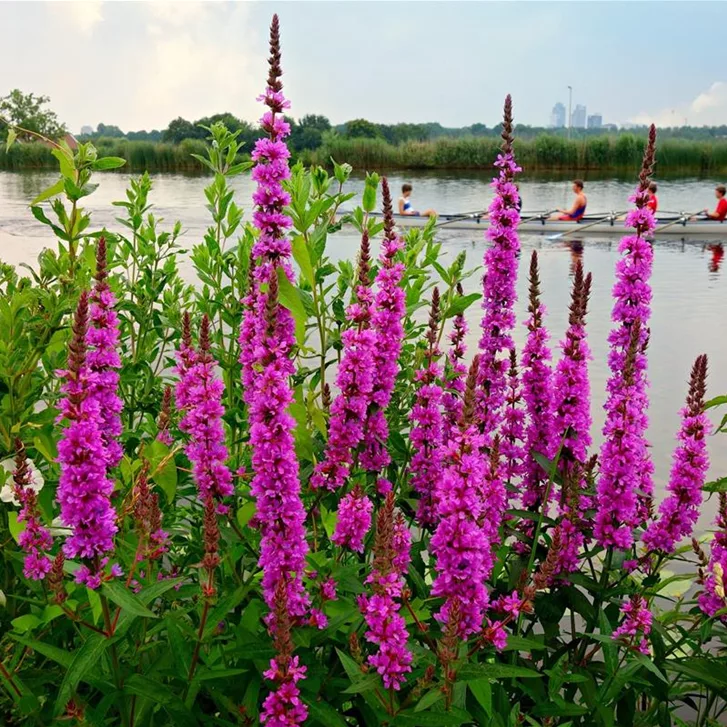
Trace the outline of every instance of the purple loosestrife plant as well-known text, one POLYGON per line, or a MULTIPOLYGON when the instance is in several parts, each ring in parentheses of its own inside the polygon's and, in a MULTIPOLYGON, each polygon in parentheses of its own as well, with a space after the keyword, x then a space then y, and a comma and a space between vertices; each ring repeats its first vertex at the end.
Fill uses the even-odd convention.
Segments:
POLYGON ((88 295, 85 290, 80 297, 73 321, 73 330, 69 348, 67 369, 61 372, 63 397, 61 401, 59 421, 66 421, 58 446, 58 459, 61 469, 57 495, 63 524, 72 530, 63 547, 66 558, 82 558, 86 563, 76 572, 76 581, 96 589, 103 579, 101 570, 105 559, 114 549, 114 536, 117 531, 116 514, 110 500, 115 485, 107 473, 107 452, 101 429, 100 400, 94 396, 97 375, 90 370, 87 364, 87 339, 89 323, 89 304, 88 295))
POLYGON ((508 370, 504 417, 502 428, 501 450, 503 457, 504 477, 509 482, 519 481, 524 472, 525 412, 521 404, 523 397, 517 365, 517 356, 515 350, 510 349, 510 365, 508 370))
POLYGON ((121 366, 121 361, 117 350, 119 342, 119 320, 115 311, 116 299, 107 282, 107 252, 105 238, 100 237, 97 245, 95 285, 91 294, 90 319, 87 335, 88 348, 86 362, 89 371, 93 374, 92 394, 99 402, 99 424, 106 452, 107 466, 111 469, 119 464, 123 451, 118 439, 122 432, 121 413, 124 404, 118 395, 119 375, 118 370, 121 366))
POLYGON ((682 538, 690 537, 698 519, 709 460, 706 440, 710 430, 710 422, 704 410, 704 398, 706 389, 707 355, 701 355, 696 359, 692 371, 689 391, 685 407, 681 410, 682 422, 677 438, 678 444, 673 456, 673 463, 667 489, 669 495, 660 505, 658 518, 649 525, 643 537, 644 544, 651 550, 673 553, 682 538))
MULTIPOLYGON (((260 99, 268 108, 261 121, 261 126, 268 136, 257 141, 253 155, 253 178, 256 182, 254 222, 260 232, 252 252, 258 260, 255 271, 258 285, 267 284, 266 292, 258 286, 253 309, 256 315, 243 318, 243 327, 255 322, 255 331, 242 332, 241 337, 250 342, 253 361, 243 361, 243 376, 246 370, 253 374, 245 393, 249 409, 250 440, 254 475, 250 491, 256 501, 256 515, 261 535, 259 563, 263 570, 263 595, 269 608, 274 610, 275 594, 281 579, 285 579, 287 612, 294 623, 303 620, 309 610, 310 600, 302 581, 308 549, 304 524, 306 515, 302 501, 298 459, 295 452, 293 432, 296 423, 288 411, 293 395, 289 379, 296 372, 292 354, 295 343, 294 323, 290 312, 280 305, 278 297, 278 269, 291 278, 291 245, 285 234, 292 223, 283 210, 290 200, 281 183, 290 176, 288 162, 289 152, 284 140, 291 130, 280 114, 290 106, 283 95, 281 81, 279 23, 276 14, 271 24, 269 70, 266 92, 260 99)), ((275 628, 273 611, 271 627, 275 628)))
POLYGON ((457 609, 457 629, 461 639, 480 630, 488 600, 485 582, 492 568, 491 529, 487 531, 482 526, 487 507, 485 500, 488 464, 484 449, 484 438, 474 423, 476 380, 480 365, 479 357, 475 356, 468 374, 462 417, 458 431, 444 447, 442 475, 438 483, 436 495, 437 510, 436 519, 438 524, 430 542, 430 548, 435 560, 436 575, 431 592, 433 596, 444 598, 444 603, 434 617, 444 625, 450 622, 453 608, 457 609))
POLYGON ((648 343, 651 295, 650 281, 653 258, 652 246, 645 237, 654 231, 655 221, 653 213, 647 206, 649 185, 654 163, 656 132, 652 125, 641 169, 639 187, 631 199, 636 207, 627 216, 626 224, 636 231, 623 238, 619 247, 622 256, 616 266, 616 282, 613 290, 614 304, 612 318, 615 324, 609 336, 610 350, 608 360, 611 373, 607 386, 606 417, 601 455, 601 469, 597 487, 597 511, 594 532, 599 543, 605 547, 629 548, 633 541, 632 530, 646 520, 653 486, 652 480, 653 468, 645 435, 648 425, 647 364, 646 347, 648 343), (633 330, 637 326, 638 334, 635 340, 633 330))
POLYGON ((364 428, 372 394, 374 379, 374 347, 376 340, 375 332, 370 328, 372 296, 369 282, 370 256, 368 232, 364 231, 361 242, 358 270, 358 284, 356 288, 356 301, 348 307, 347 317, 352 325, 342 333, 343 352, 336 379, 339 394, 332 403, 325 457, 315 468, 309 484, 315 489, 322 487, 333 490, 343 485, 349 475, 355 450, 364 439, 364 428))
MULTIPOLYGON (((555 454, 552 359, 548 332, 544 325, 545 308, 540 299, 540 284, 537 251, 533 251, 530 264, 529 317, 526 323, 528 335, 522 354, 522 390, 527 414, 524 451, 524 466, 521 503, 523 508, 532 512, 543 510, 547 516, 550 498, 545 498, 550 475, 534 457, 537 453, 551 460, 555 454)), ((527 534, 533 534, 533 520, 522 520, 520 529, 527 534)))
POLYGON ((561 345, 562 355, 556 366, 553 382, 553 405, 556 442, 560 442, 561 454, 558 464, 565 484, 561 497, 560 513, 563 517, 560 559, 556 567, 556 574, 576 568, 578 554, 585 539, 580 526, 583 513, 589 505, 588 498, 580 494, 585 484, 581 477, 591 443, 590 388, 588 376, 588 361, 591 356, 586 337, 585 320, 591 284, 591 273, 584 277, 582 265, 579 260, 575 268, 568 329, 561 345))
MULTIPOLYGON (((442 399, 445 420, 444 441, 448 441, 450 434, 456 431, 461 417, 463 402, 462 397, 464 392, 467 369, 464 359, 466 352, 466 346, 465 339, 468 331, 468 327, 463 313, 459 313, 454 318, 452 331, 449 335, 451 345, 447 353, 447 363, 445 369, 445 389, 442 399)), ((461 284, 457 284, 457 292, 459 296, 463 296, 464 292, 461 284)))
POLYGON ((183 398, 186 405, 186 412, 179 425, 180 430, 191 438, 185 450, 188 457, 193 466, 193 474, 200 500, 204 504, 210 495, 220 505, 223 499, 233 494, 232 475, 226 464, 228 453, 225 444, 225 433, 223 424, 224 408, 222 402, 224 387, 222 382, 216 375, 217 363, 210 352, 210 326, 209 319, 205 314, 200 325, 199 346, 195 364, 185 372, 184 379, 179 381, 177 399, 183 398))
POLYGON ((172 421, 171 409, 172 405, 172 391, 171 386, 166 386, 163 395, 161 409, 157 422, 157 440, 168 446, 173 445, 173 439, 170 431, 169 431, 172 421))
POLYGON ((418 387, 414 404, 411 413, 412 426, 410 437, 412 447, 411 470, 411 485, 419 495, 417 521, 423 527, 432 526, 435 522, 436 508, 434 494, 442 473, 442 456, 441 447, 443 435, 443 419, 441 410, 442 388, 439 382, 442 372, 436 361, 440 353, 437 346, 440 312, 440 298, 438 288, 433 289, 431 309, 426 339, 428 346, 425 356, 425 366, 415 373, 418 387))
POLYGON ((371 404, 366 422, 364 440, 360 456, 360 463, 366 470, 378 472, 390 463, 390 458, 386 446, 389 431, 385 413, 393 392, 399 368, 398 361, 404 336, 403 319, 406 313, 405 294, 401 285, 405 266, 395 260, 404 243, 395 230, 391 197, 387 179, 382 177, 382 188, 385 234, 381 247, 376 284, 377 288, 372 311, 372 327, 376 336, 374 354, 374 379, 371 404))
POLYGON ((341 547, 360 553, 364 551, 364 539, 371 527, 373 506, 372 502, 363 492, 357 484, 353 489, 340 500, 335 531, 331 537, 332 542, 341 547))
POLYGON ((15 468, 13 474, 13 484, 15 496, 21 508, 17 521, 25 524, 24 530, 18 535, 18 543, 25 553, 24 566, 23 570, 25 577, 34 580, 42 580, 51 570, 52 562, 47 553, 52 547, 53 540, 48 529, 43 526, 42 520, 37 500, 37 493, 31 486, 32 475, 28 462, 25 448, 21 440, 16 439, 16 445, 15 468))
POLYGON ((628 647, 645 655, 649 654, 648 636, 651 630, 653 617, 644 598, 640 595, 633 595, 629 602, 621 606, 621 611, 625 616, 624 621, 612 634, 612 639, 623 641, 628 647))
POLYGON ((181 341, 178 349, 176 355, 177 364, 175 368, 178 378, 175 393, 176 402, 179 409, 184 410, 190 406, 190 389, 194 380, 186 374, 194 368, 199 359, 199 354, 193 344, 191 328, 191 318, 188 312, 185 311, 183 315, 183 327, 181 341))
POLYGON ((382 677, 384 685, 387 689, 399 690, 406 680, 406 673, 411 672, 412 654, 407 646, 408 634, 405 621, 399 612, 405 582, 403 576, 408 566, 411 539, 403 519, 395 513, 393 493, 389 492, 378 513, 374 552, 373 570, 365 582, 371 585, 373 592, 372 596, 362 596, 359 601, 368 629, 366 633, 367 640, 378 647, 377 651, 368 657, 368 662, 382 677))
POLYGON ((491 185, 496 193, 489 208, 489 224, 486 235, 491 244, 484 255, 485 273, 483 281, 483 303, 482 333, 479 344, 481 355, 481 368, 478 385, 478 424, 489 440, 493 437, 503 420, 507 386, 506 377, 509 353, 515 346, 511 335, 515 325, 516 280, 520 245, 517 232, 519 193, 513 177, 520 171, 513 154, 512 107, 511 96, 505 99, 502 135, 502 150, 495 163, 500 172, 491 185))

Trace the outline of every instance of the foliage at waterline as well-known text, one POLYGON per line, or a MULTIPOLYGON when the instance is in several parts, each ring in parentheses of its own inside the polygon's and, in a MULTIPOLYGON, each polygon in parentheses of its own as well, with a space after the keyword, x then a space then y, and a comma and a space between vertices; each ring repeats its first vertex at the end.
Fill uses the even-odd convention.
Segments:
POLYGON ((654 160, 655 134, 649 139, 616 273, 605 442, 599 453, 590 444, 587 318, 591 277, 579 266, 574 277, 570 323, 554 358, 534 254, 531 265, 527 346, 519 353, 513 343, 515 282, 520 251, 510 99, 506 101, 481 299, 482 327, 478 355, 467 357, 465 312, 481 298, 461 293, 462 279, 473 272, 462 256, 446 267, 432 225, 401 238, 392 224, 388 184, 372 173, 350 222, 362 233, 358 261, 333 264, 325 253, 352 169, 289 168, 277 21, 274 17, 262 139, 254 151, 255 213, 246 223, 228 182, 250 167, 238 161, 238 141, 221 125, 214 126, 204 162, 215 173, 205 191, 211 227, 189 255, 201 284, 190 288, 178 276, 180 224, 165 230, 150 209, 150 177, 136 178, 119 207, 119 230, 94 230, 82 200, 93 192, 92 172, 119 166, 88 145, 55 148, 62 177, 31 209, 60 241, 26 278, 2 268, 0 447, 16 456, 2 494, 2 589, 5 602, 0 670, 2 716, 9 724, 238 725, 678 725, 686 708, 697 724, 717 723, 725 708, 724 655, 713 644, 724 640, 727 501, 708 552, 688 542, 704 491, 725 490, 724 482, 706 485, 705 357, 696 355, 666 498, 656 503, 646 428, 652 217, 644 198, 654 160), (370 219, 379 188, 387 218, 383 226, 370 219), (673 585, 696 583, 700 594, 674 595, 673 585), (685 575, 669 574, 668 565, 682 563, 685 575))

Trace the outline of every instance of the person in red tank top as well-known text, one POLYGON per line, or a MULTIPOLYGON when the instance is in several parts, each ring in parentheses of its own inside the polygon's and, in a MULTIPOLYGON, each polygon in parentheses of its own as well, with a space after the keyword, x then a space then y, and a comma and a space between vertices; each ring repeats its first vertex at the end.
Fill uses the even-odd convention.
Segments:
POLYGON ((648 186, 648 195, 647 208, 651 210, 655 214, 658 208, 658 199, 656 194, 657 190, 657 184, 653 182, 648 186))
POLYGON ((725 196, 727 193, 727 188, 723 185, 718 185, 715 189, 715 195, 718 201, 714 212, 711 212, 707 209, 704 210, 706 217, 713 220, 724 221, 727 216, 727 199, 725 196))

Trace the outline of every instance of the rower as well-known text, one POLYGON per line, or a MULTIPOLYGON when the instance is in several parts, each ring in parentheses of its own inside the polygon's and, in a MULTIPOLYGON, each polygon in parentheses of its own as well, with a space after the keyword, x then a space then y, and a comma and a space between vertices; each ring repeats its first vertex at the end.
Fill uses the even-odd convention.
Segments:
POLYGON ((412 185, 407 183, 402 186, 402 195, 399 200, 398 205, 398 210, 400 215, 413 216, 423 216, 425 217, 436 216, 436 211, 432 209, 428 209, 422 212, 414 210, 411 200, 412 185))
POLYGON ((567 210, 563 209, 557 211, 561 214, 555 218, 561 221, 580 221, 583 217, 585 213, 587 204, 587 198, 584 192, 584 182, 579 179, 573 181, 572 191, 575 195, 575 199, 571 208, 567 210))
POLYGON ((723 185, 718 185, 715 189, 715 195, 718 201, 714 212, 710 212, 706 207, 703 211, 707 218, 713 220, 724 221, 727 216, 727 199, 725 196, 727 193, 727 188, 723 185))
POLYGON ((652 181, 649 185, 647 192, 648 198, 646 206, 649 209, 655 214, 658 208, 658 199, 656 194, 657 190, 657 184, 652 181))

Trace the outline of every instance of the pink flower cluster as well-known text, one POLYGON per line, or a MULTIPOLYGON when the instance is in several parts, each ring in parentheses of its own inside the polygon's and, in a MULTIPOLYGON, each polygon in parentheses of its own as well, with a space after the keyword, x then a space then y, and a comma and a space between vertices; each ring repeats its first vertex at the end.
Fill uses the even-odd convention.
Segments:
POLYGON ((353 325, 342 333, 343 352, 336 379, 339 392, 332 404, 325 458, 316 466, 310 481, 311 487, 315 489, 322 487, 333 490, 343 485, 349 475, 354 452, 364 439, 365 424, 374 386, 374 349, 377 335, 370 327, 372 296, 368 283, 368 233, 364 232, 361 248, 359 284, 356 288, 356 302, 347 309, 347 318, 353 325))
POLYGON ((357 485, 353 490, 344 496, 340 501, 338 509, 338 517, 335 530, 331 538, 332 542, 339 546, 359 553, 363 552, 365 537, 371 528, 373 504, 357 485))
MULTIPOLYGON (((67 421, 58 445, 58 459, 61 469, 57 495, 63 524, 72 530, 63 547, 66 558, 80 557, 90 562, 77 571, 76 580, 96 589, 103 579, 98 564, 105 565, 108 559, 103 557, 114 550, 114 536, 118 529, 115 511, 110 500, 115 485, 108 475, 110 459, 117 456, 117 451, 103 435, 102 426, 101 402, 95 394, 103 390, 104 397, 112 395, 97 383, 101 370, 91 371, 88 365, 89 298, 85 290, 80 297, 73 324, 73 334, 69 347, 68 368, 58 374, 63 379, 59 421, 67 421)), ((114 334, 109 334, 106 340, 111 340, 114 334)), ((96 340, 105 340, 99 334, 96 340)))
POLYGON ((685 408, 681 412, 682 422, 678 437, 678 445, 673 454, 673 462, 668 487, 669 496, 660 504, 658 519, 652 522, 643 536, 644 543, 650 549, 672 553, 681 539, 690 536, 699 517, 699 510, 702 503, 702 492, 709 464, 707 441, 711 424, 704 410, 705 381, 707 373, 707 356, 703 355, 697 358, 692 371, 690 387, 685 408))
POLYGON ((209 496, 219 502, 233 494, 232 475, 225 463, 228 455, 223 424, 224 408, 222 402, 224 385, 216 375, 217 363, 210 352, 209 320, 206 314, 202 319, 199 341, 199 351, 192 353, 188 344, 184 344, 178 355, 179 365, 177 369, 180 377, 177 387, 177 402, 184 402, 185 414, 179 424, 180 430, 189 435, 190 441, 185 450, 193 466, 193 474, 201 502, 205 503, 209 496), (194 362, 189 368, 184 363, 185 359, 194 362))
MULTIPOLYGON (((712 618, 719 611, 727 608, 727 495, 720 493, 720 505, 716 522, 717 529, 713 536, 711 544, 711 553, 706 576, 704 580, 704 591, 698 595, 699 605, 703 612, 712 618)), ((727 613, 720 616, 723 622, 727 623, 727 613)))
POLYGON ((625 641, 631 647, 643 654, 649 655, 648 636, 651 630, 653 617, 644 598, 639 595, 633 595, 629 602, 621 606, 621 612, 626 615, 623 622, 612 634, 612 639, 625 641))
POLYGON ((372 315, 372 326, 376 336, 374 354, 373 387, 371 397, 373 407, 369 411, 360 459, 361 464, 366 470, 378 472, 391 461, 386 446, 389 431, 385 413, 393 392, 398 371, 398 361, 404 335, 403 320, 405 313, 405 294, 401 284, 405 267, 402 262, 396 262, 396 256, 405 244, 394 230, 391 212, 391 197, 387 179, 382 178, 382 189, 385 214, 388 218, 385 236, 381 246, 376 284, 377 288, 372 315))
POLYGON ((404 583, 404 575, 408 567, 410 556, 411 537, 401 514, 395 514, 393 493, 389 493, 378 514, 374 566, 365 583, 372 585, 373 595, 359 597, 359 604, 368 628, 366 635, 368 641, 378 646, 377 651, 368 657, 368 662, 382 677, 385 688, 399 690, 406 679, 405 674, 411 671, 412 654, 407 647, 408 634, 405 621, 399 612, 404 583))
MULTIPOLYGON (((451 345, 447 353, 447 364, 445 372, 445 390, 442 397, 442 403, 444 411, 444 429, 443 440, 447 441, 450 434, 456 430, 461 417, 467 367, 463 360, 466 354, 466 347, 465 340, 468 330, 468 326, 465 319, 464 314, 457 314, 454 319, 452 331, 449 335, 451 345)), ((459 295, 464 293, 459 285, 459 295)))

